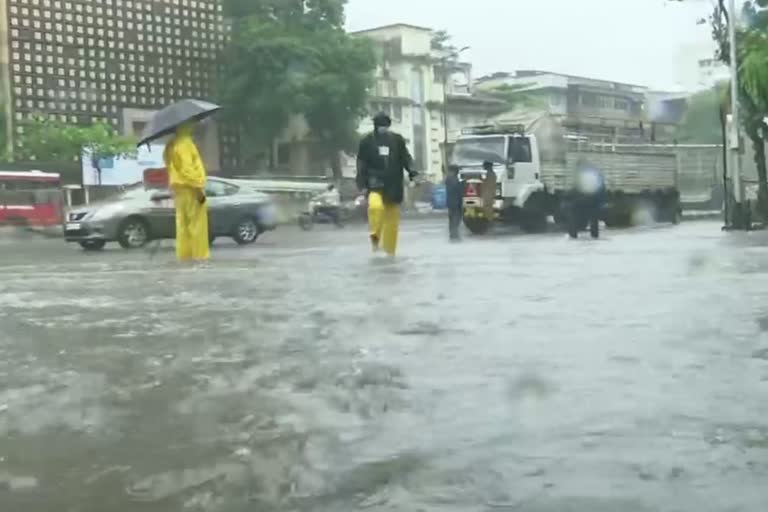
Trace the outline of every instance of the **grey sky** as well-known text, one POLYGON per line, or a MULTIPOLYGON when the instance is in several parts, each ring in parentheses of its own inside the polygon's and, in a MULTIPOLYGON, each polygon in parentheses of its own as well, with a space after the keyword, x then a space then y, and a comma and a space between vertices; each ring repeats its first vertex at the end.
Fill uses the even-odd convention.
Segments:
POLYGON ((347 16, 348 29, 357 30, 384 24, 402 22, 448 30, 454 37, 456 45, 473 47, 465 56, 475 65, 475 75, 498 71, 512 71, 516 69, 539 69, 648 85, 663 88, 672 88, 676 82, 680 47, 685 44, 709 42, 709 26, 697 26, 696 21, 711 12, 711 2, 703 0, 680 4, 657 0, 349 0, 347 16))

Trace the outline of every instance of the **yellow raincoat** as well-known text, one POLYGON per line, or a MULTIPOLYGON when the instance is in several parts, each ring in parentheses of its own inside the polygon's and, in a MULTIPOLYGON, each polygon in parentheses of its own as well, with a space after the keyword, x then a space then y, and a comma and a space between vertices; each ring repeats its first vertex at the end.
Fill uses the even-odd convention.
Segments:
POLYGON ((176 248, 177 258, 181 261, 198 261, 207 260, 210 256, 207 202, 201 202, 207 179, 206 170, 192 136, 193 126, 186 125, 179 128, 171 141, 167 144, 164 155, 164 159, 169 175, 169 182, 174 194, 176 214, 176 248))

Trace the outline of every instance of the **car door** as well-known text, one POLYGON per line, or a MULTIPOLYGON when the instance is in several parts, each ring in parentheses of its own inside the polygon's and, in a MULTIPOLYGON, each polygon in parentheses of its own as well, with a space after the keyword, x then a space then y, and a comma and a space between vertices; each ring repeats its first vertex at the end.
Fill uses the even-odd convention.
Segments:
POLYGON ((147 200, 146 215, 149 225, 151 236, 154 238, 175 238, 175 205, 172 193, 167 189, 149 191, 147 200))
POLYGON ((237 213, 239 205, 237 199, 238 188, 234 185, 218 179, 209 179, 206 185, 206 195, 208 199, 209 217, 209 222, 211 233, 215 236, 221 236, 230 235, 233 227, 237 219, 237 213))

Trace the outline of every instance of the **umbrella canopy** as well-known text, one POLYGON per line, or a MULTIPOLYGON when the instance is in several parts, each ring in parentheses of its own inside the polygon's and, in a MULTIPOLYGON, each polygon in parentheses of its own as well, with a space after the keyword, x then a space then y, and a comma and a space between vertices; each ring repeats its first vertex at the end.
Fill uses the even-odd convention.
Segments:
POLYGON ((185 99, 170 105, 157 112, 145 128, 139 141, 138 146, 149 143, 154 140, 174 132, 180 126, 186 123, 191 122, 200 121, 210 116, 218 111, 221 107, 215 104, 199 100, 191 99, 185 99))

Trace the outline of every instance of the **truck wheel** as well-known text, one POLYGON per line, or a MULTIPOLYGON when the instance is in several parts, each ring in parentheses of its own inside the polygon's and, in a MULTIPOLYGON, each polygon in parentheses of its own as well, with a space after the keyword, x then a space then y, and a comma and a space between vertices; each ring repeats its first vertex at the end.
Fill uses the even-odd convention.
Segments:
POLYGON ((478 217, 470 218, 464 218, 464 223, 467 228, 472 234, 476 235, 480 235, 484 234, 488 232, 490 228, 490 221, 487 219, 478 217))
POLYGON ((524 212, 522 221, 521 222, 521 227, 526 233, 533 234, 546 232, 547 228, 547 216, 539 212, 524 212))

